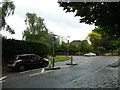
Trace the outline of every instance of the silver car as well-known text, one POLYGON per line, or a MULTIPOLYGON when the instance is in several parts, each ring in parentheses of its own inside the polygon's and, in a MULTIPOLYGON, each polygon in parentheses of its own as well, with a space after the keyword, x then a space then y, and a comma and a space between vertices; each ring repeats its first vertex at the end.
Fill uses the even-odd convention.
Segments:
POLYGON ((89 56, 87 57, 92 56, 96 56, 96 54, 94 53, 86 53, 88 54, 84 54, 84 56, 89 56))

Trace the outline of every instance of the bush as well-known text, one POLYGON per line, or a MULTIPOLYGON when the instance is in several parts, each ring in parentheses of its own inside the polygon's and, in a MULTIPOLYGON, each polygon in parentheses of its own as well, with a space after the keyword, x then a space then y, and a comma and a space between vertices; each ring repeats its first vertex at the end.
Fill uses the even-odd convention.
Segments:
POLYGON ((115 50, 113 50, 113 52, 117 52, 120 53, 120 48, 119 48, 115 50))
POLYGON ((50 49, 48 45, 46 44, 34 42, 22 41, 10 39, 2 39, 2 56, 6 56, 11 55, 20 54, 29 53, 41 55, 49 54, 50 53, 50 49))
POLYGON ((100 51, 104 51, 107 50, 103 47, 97 47, 97 50, 100 51))

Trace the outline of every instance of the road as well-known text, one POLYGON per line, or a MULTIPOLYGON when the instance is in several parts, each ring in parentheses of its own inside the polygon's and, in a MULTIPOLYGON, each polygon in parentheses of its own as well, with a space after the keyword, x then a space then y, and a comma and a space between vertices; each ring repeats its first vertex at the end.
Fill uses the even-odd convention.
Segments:
POLYGON ((118 68, 114 69, 107 67, 107 65, 112 63, 118 60, 120 58, 117 56, 102 56, 90 57, 78 56, 74 56, 73 58, 73 62, 78 64, 76 65, 67 65, 65 64, 70 62, 70 60, 58 62, 55 63, 55 67, 61 67, 61 69, 55 70, 46 70, 43 68, 35 69, 22 72, 15 72, 9 71, 5 73, 2 75, 7 77, 2 81, 2 88, 80 88, 93 87, 97 88, 98 87, 104 87, 102 88, 111 87, 118 87, 118 72, 118 68), (114 84, 115 85, 108 84, 107 81, 114 80, 114 82, 112 81, 114 84), (103 84, 101 80, 103 79, 107 82, 105 83, 103 84), (111 79, 107 79, 108 76, 111 79), (96 81, 98 82, 93 82, 96 81), (111 76, 112 75, 114 76, 111 76), (102 76, 104 77, 101 77, 102 76))

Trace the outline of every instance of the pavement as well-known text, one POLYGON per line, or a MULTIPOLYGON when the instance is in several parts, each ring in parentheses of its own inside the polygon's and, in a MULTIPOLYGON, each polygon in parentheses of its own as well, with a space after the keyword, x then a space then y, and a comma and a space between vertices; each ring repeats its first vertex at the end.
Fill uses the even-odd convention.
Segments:
POLYGON ((108 65, 110 67, 119 67, 120 65, 120 60, 117 61, 113 63, 108 65))

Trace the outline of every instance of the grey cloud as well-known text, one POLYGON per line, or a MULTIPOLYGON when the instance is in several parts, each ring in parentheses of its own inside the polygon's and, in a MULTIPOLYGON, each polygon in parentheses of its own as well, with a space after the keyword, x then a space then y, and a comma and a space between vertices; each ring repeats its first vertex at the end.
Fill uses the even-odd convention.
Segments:
POLYGON ((82 29, 89 29, 89 28, 85 26, 87 25, 81 24, 79 22, 79 20, 76 20, 80 18, 74 19, 77 17, 66 17, 68 16, 64 14, 64 10, 62 15, 62 13, 59 13, 59 11, 54 11, 50 10, 49 12, 45 11, 43 11, 42 9, 38 9, 40 10, 34 8, 28 7, 30 8, 24 7, 20 7, 19 5, 16 9, 16 11, 15 11, 17 15, 18 15, 25 20, 25 16, 27 12, 34 13, 35 13, 39 16, 45 19, 45 21, 49 21, 53 23, 55 23, 55 25, 56 25, 63 28, 67 28, 82 29))

